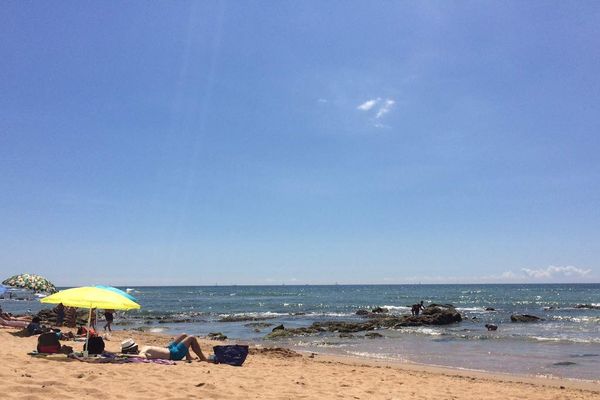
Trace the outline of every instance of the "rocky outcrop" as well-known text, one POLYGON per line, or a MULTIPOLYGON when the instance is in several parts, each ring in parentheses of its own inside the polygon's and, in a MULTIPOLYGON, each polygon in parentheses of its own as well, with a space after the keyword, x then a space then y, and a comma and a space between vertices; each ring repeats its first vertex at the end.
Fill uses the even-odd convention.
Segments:
POLYGON ((255 321, 259 321, 271 319, 276 318, 273 316, 274 317, 268 316, 264 316, 260 317, 244 315, 230 315, 228 316, 223 317, 218 321, 221 322, 234 322, 255 321))
POLYGON ((273 325, 272 323, 262 322, 252 322, 244 325, 245 327, 254 328, 265 328, 269 327, 273 325))
POLYGON ((372 339, 378 338, 382 338, 383 336, 382 334, 375 332, 369 332, 365 334, 365 337, 372 339))
POLYGON ((405 315, 403 316, 390 316, 390 315, 368 312, 368 320, 360 322, 346 322, 338 321, 316 322, 307 327, 287 329, 282 325, 274 328, 272 332, 265 337, 265 339, 274 339, 295 336, 303 336, 317 334, 325 332, 338 333, 353 333, 365 331, 372 331, 379 328, 400 328, 406 326, 445 325, 462 321, 462 315, 451 305, 436 305, 426 307, 422 315, 418 316, 405 315))
POLYGON ((173 323, 187 323, 192 322, 192 319, 190 318, 162 318, 158 320, 159 325, 160 324, 173 323))
POLYGON ((600 306, 599 305, 587 304, 577 304, 575 307, 575 308, 580 309, 587 309, 600 310, 600 306))
POLYGON ((208 339, 212 340, 223 341, 227 339, 227 336, 220 332, 215 332, 217 333, 210 333, 205 337, 208 339))
MULTIPOLYGON (((35 315, 40 318, 42 324, 47 325, 56 325, 56 314, 54 309, 42 309, 35 315)), ((88 319, 89 309, 77 309, 76 323, 78 326, 82 326, 87 325, 88 319)))
POLYGON ((372 313, 388 313, 389 311, 389 309, 381 307, 376 307, 371 310, 372 313))
POLYGON ((511 318, 511 322, 524 322, 522 323, 529 322, 534 322, 539 321, 544 319, 541 318, 536 316, 525 314, 513 314, 515 315, 511 315, 510 320, 511 318))

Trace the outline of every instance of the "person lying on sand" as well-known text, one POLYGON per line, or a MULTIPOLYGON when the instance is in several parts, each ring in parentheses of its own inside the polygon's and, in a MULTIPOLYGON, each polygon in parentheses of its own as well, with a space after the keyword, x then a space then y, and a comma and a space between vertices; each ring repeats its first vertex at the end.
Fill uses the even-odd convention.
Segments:
POLYGON ((0 326, 4 327, 15 328, 27 328, 30 322, 26 321, 18 320, 8 320, 3 317, 0 316, 0 326))
POLYGON ((164 359, 178 361, 184 358, 188 361, 192 361, 189 349, 191 348, 198 357, 200 361, 211 362, 203 353, 195 336, 189 336, 184 333, 175 338, 174 340, 165 347, 153 346, 145 346, 140 350, 140 355, 149 359, 164 359))
POLYGON ((10 313, 7 313, 3 311, 1 307, 0 308, 0 318, 10 321, 25 321, 30 322, 32 318, 33 317, 27 316, 15 316, 10 313))

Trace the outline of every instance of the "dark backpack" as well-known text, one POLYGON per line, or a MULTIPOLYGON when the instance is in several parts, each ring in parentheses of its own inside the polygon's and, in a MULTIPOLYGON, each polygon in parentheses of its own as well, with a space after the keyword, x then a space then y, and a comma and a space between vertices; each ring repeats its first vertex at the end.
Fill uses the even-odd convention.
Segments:
POLYGON ((59 341, 58 336, 55 332, 49 332, 47 333, 42 333, 38 338, 37 351, 40 353, 59 353, 61 349, 61 345, 59 341))
MULTIPOLYGON (((88 338, 89 348, 88 353, 91 354, 101 354, 104 352, 105 346, 104 339, 103 341, 102 337, 97 336, 93 336, 88 338)), ((83 346, 84 351, 86 350, 86 346, 84 343, 84 348, 83 346)))
POLYGON ((215 362, 218 363, 227 364, 235 366, 241 366, 244 362, 248 354, 248 345, 222 345, 220 346, 214 346, 213 349, 215 357, 215 362))

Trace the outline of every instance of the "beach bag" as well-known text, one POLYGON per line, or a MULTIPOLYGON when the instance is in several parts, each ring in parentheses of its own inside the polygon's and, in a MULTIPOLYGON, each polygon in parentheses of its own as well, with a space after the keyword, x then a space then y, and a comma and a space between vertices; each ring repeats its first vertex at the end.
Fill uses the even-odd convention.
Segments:
POLYGON ((241 366, 244 362, 248 354, 248 345, 221 345, 219 346, 214 346, 213 349, 215 357, 214 360, 217 363, 226 364, 236 366, 241 366))
POLYGON ((49 333, 44 333, 39 336, 38 339, 37 349, 38 353, 43 353, 47 354, 58 353, 61 351, 61 345, 58 338, 57 334, 53 332, 47 332, 49 333))
MULTIPOLYGON (((93 336, 88 338, 89 347, 88 354, 101 354, 104 352, 105 346, 104 339, 103 341, 102 337, 97 336, 93 336)), ((84 348, 83 346, 84 351, 86 350, 86 346, 84 343, 84 348)))

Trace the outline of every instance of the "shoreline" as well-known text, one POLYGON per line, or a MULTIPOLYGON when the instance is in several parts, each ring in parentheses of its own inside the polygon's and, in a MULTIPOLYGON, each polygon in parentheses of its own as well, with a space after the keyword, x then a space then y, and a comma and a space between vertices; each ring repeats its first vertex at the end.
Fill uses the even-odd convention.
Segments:
MULTIPOLYGON (((369 358, 362 358, 352 355, 331 355, 324 353, 319 353, 319 360, 327 360, 337 362, 345 362, 352 365, 379 366, 390 367, 407 371, 433 373, 451 376, 458 376, 468 378, 488 379, 506 382, 514 382, 528 384, 557 387, 563 386, 582 390, 599 391, 600 385, 600 380, 590 380, 552 376, 540 376, 469 369, 465 368, 441 366, 437 365, 420 363, 409 361, 381 360, 369 358)), ((297 351, 301 353, 312 353, 310 352, 297 351)))
MULTIPOLYGON (((458 369, 403 362, 393 362, 361 358, 356 356, 329 355, 321 353, 292 351, 283 346, 275 350, 270 346, 251 343, 251 352, 243 367, 234 367, 197 362, 189 363, 179 362, 174 366, 151 364, 92 364, 68 359, 64 356, 30 357, 26 353, 34 349, 37 337, 17 337, 9 333, 17 330, 0 329, 0 357, 4 360, 0 367, 0 375, 7 383, 8 398, 44 399, 50 395, 62 398, 76 398, 82 395, 109 398, 195 398, 202 397, 228 399, 243 398, 277 399, 284 398, 358 398, 381 399, 409 398, 430 399, 448 398, 472 400, 490 398, 514 398, 541 399, 555 398, 582 399, 600 399, 600 386, 598 381, 580 381, 563 378, 520 376, 458 369)), ((131 337, 140 345, 165 345, 172 336, 160 333, 121 330, 113 332, 106 344, 106 351, 118 351, 122 340, 131 337)), ((200 339, 202 350, 209 354, 212 346, 230 343, 200 339)), ((82 346, 81 342, 66 342, 77 350, 82 346)))

